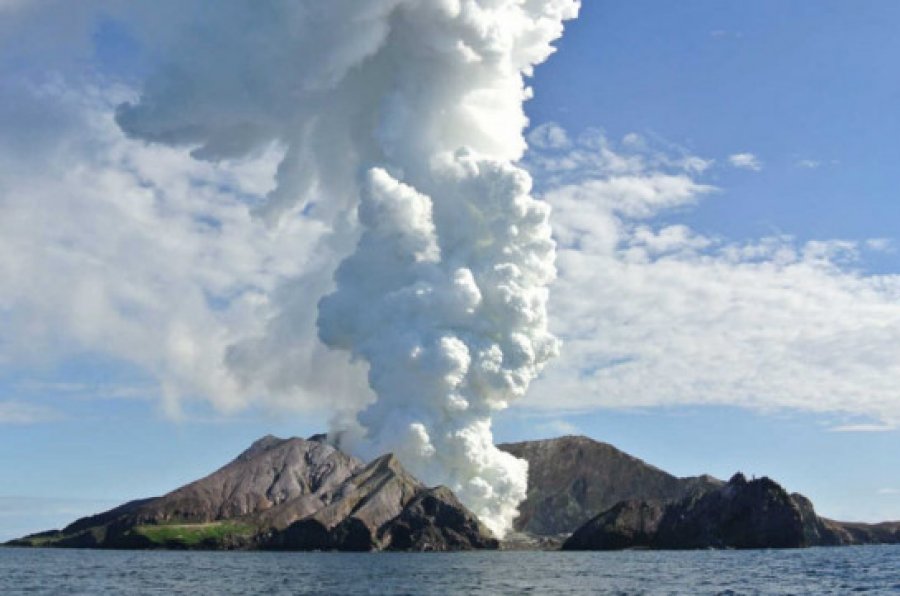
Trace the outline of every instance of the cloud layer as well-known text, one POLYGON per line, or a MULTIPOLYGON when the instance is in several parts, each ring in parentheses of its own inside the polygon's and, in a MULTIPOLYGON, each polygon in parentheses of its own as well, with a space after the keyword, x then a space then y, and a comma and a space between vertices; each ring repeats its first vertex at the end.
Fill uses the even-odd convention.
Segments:
POLYGON ((553 330, 564 339, 563 357, 553 363, 529 396, 528 406, 548 410, 710 404, 730 404, 760 409, 785 408, 864 415, 896 426, 900 420, 900 275, 867 275, 860 270, 859 258, 878 243, 834 240, 799 243, 788 237, 771 237, 740 243, 700 234, 685 225, 666 222, 710 195, 726 201, 716 189, 699 182, 687 166, 652 158, 653 150, 632 150, 626 141, 616 148, 602 136, 563 149, 544 146, 531 158, 539 177, 566 174, 566 183, 545 193, 554 210, 553 225, 559 244, 559 277, 550 299, 553 330), (588 168, 569 167, 575 156, 600 146, 608 155, 588 168))

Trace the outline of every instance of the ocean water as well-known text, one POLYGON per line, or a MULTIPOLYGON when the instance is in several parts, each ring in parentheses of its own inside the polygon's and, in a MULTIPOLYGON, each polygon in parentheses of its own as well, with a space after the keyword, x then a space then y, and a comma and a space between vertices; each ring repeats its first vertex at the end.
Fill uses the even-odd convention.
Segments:
POLYGON ((0 594, 7 596, 22 594, 102 595, 157 594, 354 594, 651 594, 900 594, 900 545, 796 550, 663 552, 637 551, 602 553, 526 552, 425 553, 378 553, 366 554, 320 553, 94 551, 44 549, 0 549, 0 594))

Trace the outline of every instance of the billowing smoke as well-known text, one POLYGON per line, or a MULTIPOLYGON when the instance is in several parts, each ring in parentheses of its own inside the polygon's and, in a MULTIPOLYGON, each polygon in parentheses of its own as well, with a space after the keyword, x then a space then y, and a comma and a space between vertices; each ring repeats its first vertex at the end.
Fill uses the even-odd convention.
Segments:
POLYGON ((199 159, 227 159, 277 144, 285 150, 276 188, 259 210, 265 217, 316 217, 329 224, 343 240, 333 244, 353 251, 336 269, 334 290, 320 300, 317 324, 320 340, 368 364, 368 381, 378 398, 358 413, 352 428, 336 428, 373 454, 392 451, 426 483, 449 485, 497 534, 507 530, 526 491, 526 464, 494 448, 490 416, 523 394, 547 360, 557 353, 557 341, 547 330, 547 287, 554 277, 554 248, 545 204, 531 197, 529 174, 514 165, 525 149, 523 104, 530 92, 523 79, 554 50, 550 44, 561 35, 564 20, 577 16, 579 0, 287 0, 264 2, 238 0, 194 6, 200 17, 166 52, 166 67, 147 81, 141 101, 120 107, 118 122, 130 135, 164 143, 193 145, 199 159))

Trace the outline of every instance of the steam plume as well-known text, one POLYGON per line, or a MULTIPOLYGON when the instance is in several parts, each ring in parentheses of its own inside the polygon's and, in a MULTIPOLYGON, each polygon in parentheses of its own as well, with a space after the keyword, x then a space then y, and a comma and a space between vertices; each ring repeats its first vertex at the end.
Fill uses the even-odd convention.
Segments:
POLYGON ((523 102, 530 96, 523 78, 552 52, 551 43, 562 34, 563 21, 577 15, 579 0, 391 0, 235 1, 220 3, 167 51, 168 66, 147 82, 140 103, 122 105, 117 120, 128 134, 159 142, 194 145, 197 158, 223 159, 248 153, 276 142, 285 148, 277 185, 260 212, 271 218, 299 211, 334 225, 357 213, 356 248, 335 271, 335 290, 320 301, 317 325, 321 341, 368 363, 368 380, 378 399, 357 415, 357 439, 374 452, 394 451, 425 482, 448 484, 498 535, 507 531, 526 490, 526 464, 492 446, 491 415, 522 395, 547 360, 557 352, 557 341, 547 330, 547 286, 556 274, 547 205, 530 197, 530 176, 513 164, 525 151, 523 102))

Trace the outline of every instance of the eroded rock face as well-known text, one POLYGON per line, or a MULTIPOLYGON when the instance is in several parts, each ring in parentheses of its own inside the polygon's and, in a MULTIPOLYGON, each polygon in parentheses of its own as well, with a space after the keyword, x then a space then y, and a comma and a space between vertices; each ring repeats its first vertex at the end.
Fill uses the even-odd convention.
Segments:
POLYGON ((383 546, 378 533, 381 527, 401 514, 404 508, 417 494, 425 489, 424 485, 405 471, 393 455, 386 455, 375 460, 341 485, 329 505, 279 531, 274 532, 266 547, 295 550, 373 550, 383 546))
POLYGON ((464 507, 447 487, 442 486, 421 491, 413 500, 409 502, 399 516, 383 527, 380 532, 386 546, 392 550, 443 551, 451 550, 498 549, 499 543, 473 513, 464 507))
POLYGON ((519 507, 520 516, 513 522, 517 531, 543 536, 550 536, 574 531, 592 517, 622 501, 637 499, 667 501, 680 499, 690 493, 703 492, 720 487, 722 482, 709 476, 678 478, 625 453, 610 445, 581 436, 567 436, 554 439, 503 444, 499 448, 527 461, 529 465, 529 480, 527 498, 519 507))
POLYGON ((670 507, 660 524, 654 544, 660 548, 795 548, 807 545, 800 511, 787 492, 775 482, 766 477, 748 482, 742 474, 736 474, 726 486, 698 497, 690 497, 670 507))
POLYGON ((230 463, 212 474, 144 504, 136 513, 136 521, 142 523, 157 523, 175 520, 186 522, 203 523, 262 514, 278 506, 290 505, 279 510, 280 516, 273 515, 273 524, 285 526, 296 518, 302 518, 328 504, 333 493, 349 478, 364 467, 361 461, 340 451, 323 441, 310 441, 297 438, 281 439, 269 435, 257 441, 230 463))
POLYGON ((332 550, 355 551, 382 550, 432 550, 437 551, 497 548, 498 544, 489 531, 446 487, 427 488, 405 471, 393 455, 387 455, 375 460, 346 482, 338 491, 332 504, 272 535, 265 547, 295 550, 332 550))
POLYGON ((657 501, 632 501, 620 504, 592 519, 575 533, 562 547, 566 550, 597 549, 616 549, 642 547, 668 549, 732 548, 739 549, 762 548, 795 548, 809 545, 800 509, 788 493, 778 484, 767 478, 748 481, 740 474, 736 474, 727 484, 716 490, 692 494, 678 502, 664 503, 657 501))

